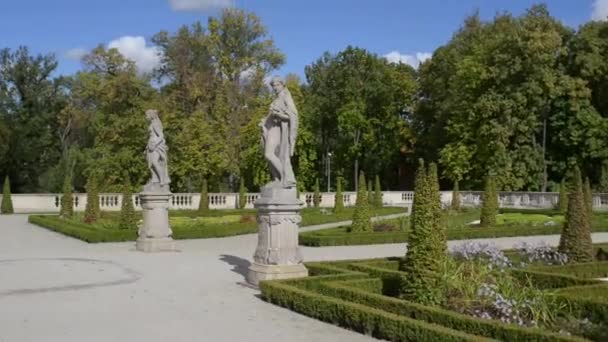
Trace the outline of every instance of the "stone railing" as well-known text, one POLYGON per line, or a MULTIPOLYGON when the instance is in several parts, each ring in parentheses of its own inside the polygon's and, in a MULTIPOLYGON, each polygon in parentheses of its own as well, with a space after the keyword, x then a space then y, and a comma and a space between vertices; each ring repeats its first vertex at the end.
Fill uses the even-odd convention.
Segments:
MULTIPOLYGON (((542 208, 546 209, 557 207, 559 193, 523 192, 499 192, 499 203, 501 207, 510 208, 542 208)), ((55 213, 59 212, 62 194, 13 194, 12 199, 14 208, 16 213, 55 213)), ((200 193, 173 193, 169 206, 173 210, 193 210, 198 209, 200 198, 200 193)), ((208 196, 210 209, 233 209, 238 207, 238 193, 210 193, 208 196)), ((383 203, 387 206, 409 206, 413 203, 414 192, 410 191, 383 191, 383 203)), ((105 211, 119 211, 122 205, 122 195, 114 193, 99 194, 100 208, 105 211)), ((462 205, 466 207, 477 207, 481 205, 482 192, 472 191, 460 191, 462 205)), ((608 193, 595 193, 593 197, 594 206, 595 210, 608 210, 608 193)), ((74 194, 73 206, 75 211, 84 211, 87 200, 86 194, 74 194)), ((330 208, 334 206, 335 193, 321 193, 321 207, 330 208)), ((356 202, 357 192, 343 192, 344 206, 354 206, 356 202)), ((300 193, 300 198, 308 208, 313 206, 313 193, 300 193)), ((442 191, 441 196, 442 203, 445 208, 451 203, 452 191, 442 191)), ((247 193, 246 198, 246 208, 253 208, 253 204, 258 197, 259 193, 247 193)), ((136 210, 141 210, 138 194, 134 194, 132 200, 136 210)))

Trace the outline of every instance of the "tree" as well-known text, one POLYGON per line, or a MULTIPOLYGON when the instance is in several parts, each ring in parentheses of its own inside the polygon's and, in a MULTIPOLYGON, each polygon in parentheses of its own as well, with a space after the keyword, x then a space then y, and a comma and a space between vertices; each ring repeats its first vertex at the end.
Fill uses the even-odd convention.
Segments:
POLYGON ((559 189, 559 209, 561 213, 566 214, 566 213, 568 209, 568 190, 565 176, 561 181, 559 189))
POLYGON ((208 188, 208 183, 207 178, 203 178, 200 196, 199 207, 198 209, 199 213, 204 213, 209 210, 208 188))
POLYGON ((10 181, 8 176, 6 176, 5 179, 3 189, 2 201, 1 206, 1 213, 4 214, 10 214, 14 213, 12 200, 11 196, 10 181))
POLYGON ((445 229, 441 221, 441 208, 440 197, 436 166, 431 164, 427 173, 424 164, 420 159, 415 181, 415 191, 411 219, 411 231, 408 238, 408 251, 399 268, 406 273, 400 291, 400 297, 409 300, 425 304, 437 304, 441 300, 439 283, 441 279, 440 268, 446 257, 447 245, 445 229))
POLYGON ((452 194, 451 209, 454 210, 460 210, 461 206, 461 200, 459 190, 459 182, 455 180, 452 194))
POLYGON ((356 206, 353 215, 352 223, 348 230, 350 232, 372 232, 373 228, 371 222, 371 215, 368 200, 368 193, 366 189, 365 175, 362 171, 359 177, 359 188, 357 192, 356 206))
POLYGON ((123 186, 122 199, 121 210, 120 215, 119 226, 118 224, 119 229, 137 229, 137 216, 134 209, 132 195, 131 185, 128 177, 127 177, 123 186))
POLYGON ((581 174, 579 168, 575 167, 572 174, 569 186, 568 199, 568 208, 559 243, 559 251, 566 254, 570 262, 588 262, 593 260, 593 251, 590 228, 590 220, 584 198, 582 187, 581 174))
POLYGON ((239 209, 244 209, 247 203, 246 190, 244 183, 244 179, 241 177, 240 181, 239 190, 239 209))
POLYGON ((90 224, 95 222, 98 220, 100 213, 99 195, 98 182, 97 176, 93 172, 89 177, 86 188, 87 192, 87 203, 85 209, 84 218, 84 222, 90 224))
POLYGON ((339 214, 337 213, 343 212, 344 208, 344 203, 342 189, 342 177, 337 177, 336 186, 335 200, 334 209, 334 213, 339 214))
POLYGON ((375 193, 374 206, 377 208, 382 208, 383 204, 382 196, 382 192, 380 182, 379 176, 377 174, 375 177, 375 184, 374 190, 375 188, 375 193))
POLYGON ((481 212, 481 217, 480 222, 481 226, 487 227, 491 227, 496 225, 496 216, 498 213, 498 195, 494 178, 491 174, 486 177, 486 183, 483 196, 483 200, 481 212))
POLYGON ((65 175, 63 189, 63 194, 61 198, 60 217, 65 218, 71 218, 73 215, 73 200, 74 202, 72 191, 72 176, 68 173, 65 175))
POLYGON ((321 199, 321 195, 320 190, 318 177, 315 182, 313 196, 313 204, 315 208, 319 208, 320 207, 321 199))

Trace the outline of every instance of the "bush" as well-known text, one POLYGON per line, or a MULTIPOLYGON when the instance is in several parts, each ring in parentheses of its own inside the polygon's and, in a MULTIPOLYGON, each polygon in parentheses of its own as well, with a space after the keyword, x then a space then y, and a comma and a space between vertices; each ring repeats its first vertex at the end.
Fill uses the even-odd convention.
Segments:
POLYGON ((559 201, 558 203, 560 212, 564 214, 566 214, 568 206, 568 195, 567 184, 565 178, 563 178, 560 184, 559 191, 559 201))
POLYGON ((3 214, 11 214, 14 212, 11 194, 10 183, 9 177, 7 175, 5 178, 3 189, 3 193, 1 206, 0 211, 3 214))
POLYGON ((484 227, 493 226, 496 224, 496 216, 498 213, 498 195, 495 183, 494 177, 489 174, 486 178, 481 212, 480 225, 484 227))
POLYGON ((565 221, 559 243, 559 251, 568 255, 568 260, 572 262, 588 262, 593 260, 593 251, 590 228, 590 220, 582 189, 581 175, 578 167, 575 167, 569 187, 568 204, 568 208, 565 221))
POLYGON ((321 199, 320 188, 318 179, 316 179, 314 187, 313 200, 313 204, 315 208, 319 208, 320 207, 321 199))
POLYGON ((381 208, 383 206, 382 193, 380 181, 378 174, 375 177, 375 197, 374 201, 375 205, 373 205, 377 208, 381 208))
POLYGON ((126 181, 123 187, 122 202, 119 222, 118 227, 120 229, 137 229, 137 216, 134 209, 132 197, 131 185, 127 177, 126 181))
POLYGON ((246 189, 244 184, 244 180, 242 176, 240 180, 239 191, 239 201, 238 203, 239 209, 244 209, 247 203, 246 193, 246 189))
POLYGON ((359 188, 357 194, 356 205, 352 220, 352 224, 349 228, 348 232, 372 232, 373 228, 371 224, 370 215, 370 210, 368 200, 368 194, 367 194, 365 177, 362 171, 359 176, 359 188))
POLYGON ((400 297, 425 304, 435 304, 440 301, 439 284, 441 278, 440 269, 446 257, 447 245, 446 235, 441 222, 441 205, 436 165, 432 162, 427 173, 423 162, 421 159, 417 172, 415 182, 415 191, 411 219, 411 230, 408 241, 408 250, 401 268, 406 274, 400 293, 400 297))
POLYGON ((208 182, 206 177, 202 181, 202 185, 198 210, 199 213, 204 213, 208 211, 209 209, 208 188, 208 182))
POLYGON ((461 200, 459 190, 459 182, 455 180, 452 194, 451 209, 456 211, 460 210, 461 206, 461 200))
POLYGON ((608 160, 604 160, 602 163, 601 169, 601 173, 599 182, 597 191, 603 193, 608 193, 608 160))
POLYGON ((73 215, 73 201, 72 186, 72 182, 71 175, 67 174, 64 179, 63 190, 63 194, 61 199, 60 216, 64 218, 71 218, 73 215))
POLYGON ((341 213, 344 209, 344 203, 342 189, 342 177, 337 177, 336 188, 334 209, 334 213, 341 213))
POLYGON ((367 199, 369 207, 374 207, 375 205, 374 199, 374 195, 371 178, 368 180, 367 187, 367 191, 368 199, 367 199))
POLYGON ((99 193, 97 176, 93 174, 89 177, 86 187, 87 193, 87 203, 85 208, 84 221, 86 223, 93 223, 97 221, 100 214, 99 193))
POLYGON ((587 217, 590 218, 593 216, 593 196, 591 188, 590 181, 588 177, 586 177, 585 180, 583 190, 584 199, 585 203, 585 207, 587 212, 587 217))

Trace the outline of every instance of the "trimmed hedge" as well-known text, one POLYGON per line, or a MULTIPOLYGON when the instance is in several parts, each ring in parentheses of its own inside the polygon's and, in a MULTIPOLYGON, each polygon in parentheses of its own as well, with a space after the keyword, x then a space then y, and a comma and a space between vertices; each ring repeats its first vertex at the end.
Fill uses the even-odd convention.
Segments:
MULTIPOLYGON (((544 341, 587 341, 580 337, 564 335, 537 328, 520 327, 498 321, 479 318, 434 306, 420 304, 386 295, 388 287, 397 290, 404 273, 395 270, 399 262, 395 257, 386 259, 350 260, 335 262, 318 262, 306 264, 312 277, 288 280, 267 281, 260 284, 263 299, 314 318, 379 338, 391 341, 446 341, 463 340, 544 341)), ((588 303, 570 298, 567 293, 557 294, 573 302, 572 306, 578 310, 593 309, 592 318, 601 318, 608 306, 593 308, 600 303, 588 303)), ((604 291, 603 287, 595 291, 604 291)))
POLYGON ((91 243, 106 242, 115 242, 134 241, 137 237, 136 231, 132 230, 105 229, 101 227, 73 221, 74 220, 64 219, 54 215, 33 215, 28 217, 30 223, 46 228, 53 231, 91 243))

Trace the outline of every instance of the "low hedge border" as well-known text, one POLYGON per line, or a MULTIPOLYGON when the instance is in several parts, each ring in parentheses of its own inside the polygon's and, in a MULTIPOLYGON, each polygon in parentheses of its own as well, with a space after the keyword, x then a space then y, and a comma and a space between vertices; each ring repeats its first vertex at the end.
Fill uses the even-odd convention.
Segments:
POLYGON ((578 316, 585 317, 594 322, 608 322, 608 284, 604 283, 593 286, 581 286, 564 288, 556 291, 557 297, 570 307, 578 316))
MULTIPOLYGON (((535 328, 524 328, 489 320, 469 316, 445 309, 422 305, 386 295, 401 279, 403 273, 394 269, 398 262, 396 258, 383 259, 349 260, 334 262, 315 262, 306 264, 311 274, 318 275, 298 279, 261 282, 262 298, 270 302, 309 316, 315 318, 379 338, 395 341, 447 341, 465 339, 472 340, 496 339, 510 341, 586 341, 582 338, 562 335, 535 328), (460 331, 461 335, 452 335, 456 331, 460 331)), ((555 279, 563 276, 550 273, 546 276, 555 279)), ((570 277, 584 283, 584 279, 570 277)), ((589 304, 583 308, 592 308, 589 304)), ((575 303, 582 308, 582 303, 575 303)))
POLYGON ((574 264, 570 264, 555 266, 532 266, 531 270, 549 273, 552 273, 587 279, 600 278, 606 277, 608 274, 608 261, 603 261, 599 262, 594 262, 574 264))

